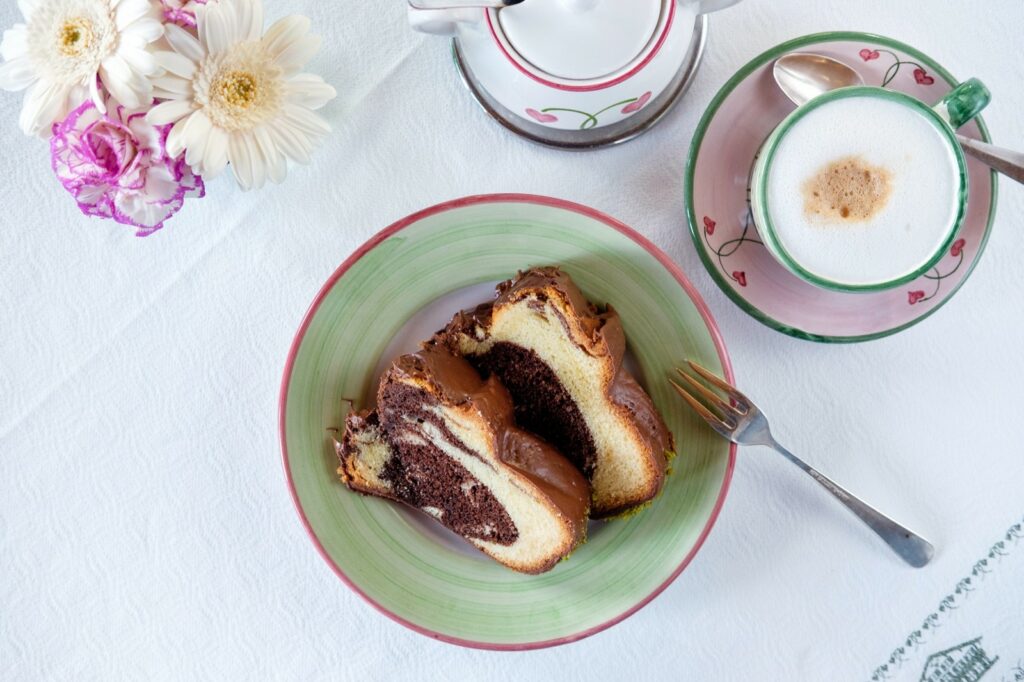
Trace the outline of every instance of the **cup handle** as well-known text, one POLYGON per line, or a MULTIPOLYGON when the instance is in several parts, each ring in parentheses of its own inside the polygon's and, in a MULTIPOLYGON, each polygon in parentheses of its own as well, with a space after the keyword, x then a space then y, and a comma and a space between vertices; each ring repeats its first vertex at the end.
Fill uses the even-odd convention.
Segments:
POLYGON ((937 104, 933 108, 954 130, 959 128, 978 115, 989 103, 991 99, 991 94, 987 87, 978 79, 972 78, 962 83, 951 91, 937 104))
POLYGON ((711 13, 732 6, 742 0, 677 0, 680 6, 693 9, 697 15, 711 13))

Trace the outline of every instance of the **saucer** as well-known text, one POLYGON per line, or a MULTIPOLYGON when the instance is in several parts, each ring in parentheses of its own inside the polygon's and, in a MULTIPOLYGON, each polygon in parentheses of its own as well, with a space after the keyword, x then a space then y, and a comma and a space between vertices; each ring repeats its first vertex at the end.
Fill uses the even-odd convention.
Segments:
POLYGON ((696 20, 689 47, 679 70, 663 91, 633 116, 614 124, 577 130, 562 130, 543 125, 520 116, 498 102, 480 83, 462 56, 457 40, 452 41, 453 57, 463 83, 483 110, 508 130, 532 142, 554 148, 580 151, 616 145, 633 139, 645 132, 667 115, 689 87, 696 73, 702 58, 707 38, 708 15, 699 15, 696 20))
MULTIPOLYGON (((749 174, 759 147, 779 122, 795 108, 772 79, 772 66, 777 58, 791 51, 813 52, 836 58, 859 70, 866 84, 902 91, 930 104, 938 101, 958 83, 939 63, 912 47, 886 37, 861 32, 829 32, 800 37, 781 44, 754 58, 724 85, 705 112, 695 132, 686 168, 685 193, 689 228, 699 255, 721 289, 742 309, 767 326, 797 338, 834 343, 867 341, 891 335, 922 321, 948 301, 964 283, 979 260, 990 233, 995 212, 997 192, 996 172, 968 156, 969 196, 966 218, 951 247, 935 267, 907 285, 881 292, 849 293, 823 290, 796 277, 774 259, 760 241, 749 206, 749 174)), ((988 132, 980 116, 958 130, 965 136, 989 141, 988 132)))
POLYGON ((667 255, 629 227, 590 208, 548 197, 509 194, 468 197, 425 209, 386 228, 348 258, 321 288, 298 331, 286 364, 280 398, 280 432, 286 478, 302 521, 319 552, 344 582, 388 617, 428 637, 465 646, 493 649, 532 649, 572 642, 612 626, 641 608, 669 585, 695 556, 720 512, 735 463, 736 446, 718 436, 674 394, 666 377, 688 357, 732 380, 728 357, 717 327, 701 297, 667 255), (343 398, 361 408, 372 404, 378 375, 395 354, 407 352, 447 322, 454 312, 493 297, 494 285, 531 266, 561 264, 590 300, 613 305, 620 315, 637 372, 680 446, 662 491, 649 507, 629 518, 591 524, 587 542, 546 574, 522 575, 501 566, 419 512, 393 502, 355 494, 339 482, 332 440, 344 418, 343 398))

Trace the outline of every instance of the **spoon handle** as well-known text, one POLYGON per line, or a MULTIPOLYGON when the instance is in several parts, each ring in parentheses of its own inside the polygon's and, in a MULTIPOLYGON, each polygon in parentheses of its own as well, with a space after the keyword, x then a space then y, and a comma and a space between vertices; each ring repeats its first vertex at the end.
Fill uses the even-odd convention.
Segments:
POLYGON ((958 134, 957 138, 965 152, 999 172, 1019 182, 1024 184, 1024 153, 1016 152, 963 136, 958 134))

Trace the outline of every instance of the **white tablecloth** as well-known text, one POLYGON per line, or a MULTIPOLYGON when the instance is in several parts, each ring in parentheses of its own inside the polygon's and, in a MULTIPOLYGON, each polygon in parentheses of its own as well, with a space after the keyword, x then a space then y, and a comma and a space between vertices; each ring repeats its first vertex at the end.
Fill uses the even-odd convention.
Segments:
MULTIPOLYGON (((995 664, 984 681, 1013 680, 1024 653, 1024 566, 1021 417, 1024 394, 1023 314, 1024 190, 1003 181, 995 229, 980 266, 956 298, 931 319, 893 338, 855 346, 817 345, 785 337, 755 322, 732 304, 704 272, 685 227, 681 180, 687 148, 700 113, 730 74, 753 56, 784 39, 820 30, 857 29, 892 35, 940 59, 961 79, 975 74, 989 84, 995 99, 985 115, 997 143, 1024 148, 1024 63, 1018 54, 1024 9, 1019 0, 972 3, 752 0, 713 16, 705 62, 685 100, 655 131, 620 148, 580 156, 534 147, 508 134, 479 111, 458 81, 446 42, 408 31, 401 0, 272 0, 267 14, 308 13, 326 41, 311 67, 337 86, 339 98, 324 110, 336 129, 309 167, 294 168, 285 185, 246 195, 222 177, 155 236, 137 240, 127 228, 81 216, 51 175, 46 146, 16 132, 20 97, 0 92, 3 139, 0 234, 0 673, 2 679, 595 679, 792 680, 919 679, 930 655, 973 640, 995 664), (289 345, 307 305, 332 270, 373 232, 414 210, 458 196, 497 190, 548 194, 592 205, 638 228, 681 264, 717 316, 741 383, 774 416, 782 440, 842 483, 934 540, 939 554, 925 570, 910 570, 796 470, 768 451, 742 450, 723 514, 695 561, 664 594, 627 621, 585 641, 551 650, 509 655, 467 650, 431 641, 385 619, 344 586, 315 551, 292 508, 280 460, 277 426, 278 385, 289 345), (974 571, 974 583, 954 591, 974 571)), ((0 25, 16 22, 15 2, 0 5, 0 25)))

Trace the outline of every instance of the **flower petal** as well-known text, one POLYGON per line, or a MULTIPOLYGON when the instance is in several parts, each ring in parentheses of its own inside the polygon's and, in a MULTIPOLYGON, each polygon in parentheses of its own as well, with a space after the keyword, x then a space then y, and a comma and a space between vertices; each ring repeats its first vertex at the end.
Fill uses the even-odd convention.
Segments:
POLYGON ((176 122, 183 118, 193 111, 193 105, 191 101, 187 100, 170 100, 162 103, 150 109, 146 116, 146 121, 152 125, 164 125, 176 122))
POLYGON ((258 145, 251 131, 241 133, 242 141, 248 149, 251 165, 252 176, 253 182, 252 187, 255 189, 260 189, 265 185, 268 172, 268 161, 264 158, 258 145))
POLYGON ((212 179, 220 175, 226 165, 228 157, 228 149, 229 135, 222 129, 214 127, 210 132, 207 142, 202 163, 202 176, 208 180, 212 179))
POLYGON ((118 30, 121 31, 138 20, 148 15, 151 15, 152 10, 152 6, 148 0, 121 0, 117 5, 114 13, 115 23, 118 30))
POLYGON ((184 138, 183 133, 192 116, 196 116, 198 112, 196 112, 179 120, 172 128, 168 134, 165 146, 168 154, 171 158, 178 158, 184 150, 184 138))
POLYGON ((194 62, 200 62, 205 58, 206 52, 199 41, 185 30, 173 24, 167 24, 165 30, 165 36, 168 42, 177 53, 194 62))
POLYGON ((156 63, 164 69, 169 72, 184 79, 191 79, 194 75, 197 68, 196 62, 181 54, 176 52, 164 51, 160 51, 153 54, 156 63))
POLYGON ((133 47, 123 45, 118 49, 117 54, 137 73, 146 76, 151 76, 160 71, 160 68, 152 53, 133 47))
POLYGON ((316 53, 320 48, 322 41, 321 37, 316 35, 306 35, 303 40, 292 44, 278 54, 276 61, 277 65, 283 69, 286 74, 291 74, 300 71, 316 53))
POLYGON ((212 127, 210 120, 202 111, 197 111, 188 118, 188 122, 182 132, 182 143, 186 153, 185 162, 193 168, 197 167, 201 161, 205 149, 206 141, 212 127))
POLYGON ((303 164, 309 164, 311 160, 310 156, 313 146, 305 134, 298 131, 285 122, 277 122, 269 127, 269 132, 277 147, 293 161, 303 164))
POLYGON ((313 74, 303 73, 297 75, 288 81, 287 86, 290 95, 289 100, 313 110, 319 109, 329 101, 335 98, 337 94, 333 87, 325 83, 321 77, 313 74))
POLYGON ((297 43, 301 43, 310 30, 311 22, 309 18, 299 15, 291 15, 282 18, 273 24, 262 38, 262 43, 270 54, 275 58, 282 52, 297 43))
POLYGON ((252 130, 252 137, 262 157, 266 163, 266 169, 269 179, 278 185, 285 179, 287 171, 287 164, 286 157, 277 149, 268 133, 265 126, 261 126, 252 130))
POLYGON ((113 55, 102 62, 99 73, 104 86, 119 103, 131 109, 137 108, 142 105, 141 97, 132 86, 133 74, 127 64, 117 55, 113 55))
POLYGON ((130 43, 137 47, 142 47, 157 40, 166 33, 164 27, 157 19, 145 18, 134 23, 121 32, 121 41, 124 43, 130 43))
POLYGON ((241 41, 260 38, 259 33, 253 38, 249 37, 252 10, 260 3, 250 0, 219 0, 217 4, 221 15, 221 19, 227 31, 229 45, 241 41))
POLYGON ((70 88, 63 84, 39 80, 27 90, 22 110, 19 119, 19 125, 25 134, 49 137, 51 125, 67 112, 67 99, 70 88))
MULTIPOLYGON (((185 158, 185 162, 194 169, 199 169, 202 163, 208 138, 206 135, 192 135, 189 130, 190 126, 187 126, 184 134, 186 139, 185 158)), ((199 119, 197 115, 193 120, 199 119)))
POLYGON ((27 56, 28 50, 27 33, 27 28, 25 24, 16 24, 11 28, 4 31, 2 42, 0 42, 0 55, 5 60, 10 61, 22 57, 27 56))
POLYGON ((0 64, 0 89, 11 91, 19 91, 24 89, 37 80, 37 76, 36 71, 33 67, 31 61, 27 58, 23 57, 0 64))
POLYGON ((261 0, 254 0, 253 2, 243 3, 247 9, 247 22, 241 23, 242 33, 242 40, 253 41, 259 41, 263 33, 264 15, 263 6, 261 0))
POLYGON ((89 92, 89 97, 98 111, 104 115, 106 112, 106 106, 105 97, 100 88, 99 78, 95 77, 90 79, 89 92))
POLYGON ((173 99, 177 100, 186 99, 192 100, 194 95, 193 85, 191 81, 171 76, 162 76, 152 80, 152 84, 156 90, 158 90, 162 99, 173 99))
POLYGON ((38 4, 37 0, 18 0, 17 4, 21 13, 26 20, 30 20, 34 11, 38 4))
POLYGON ((331 127, 322 117, 305 108, 292 103, 286 103, 283 108, 285 118, 292 123, 300 130, 312 136, 318 136, 325 135, 331 132, 331 127))
POLYGON ((210 54, 217 54, 227 49, 233 42, 229 24, 226 18, 226 9, 221 2, 207 6, 203 21, 199 23, 199 35, 210 54))
POLYGON ((229 136, 228 145, 228 157, 231 164, 232 170, 237 182, 242 189, 247 191, 253 186, 252 162, 250 156, 249 150, 243 139, 243 133, 235 133, 229 136))

